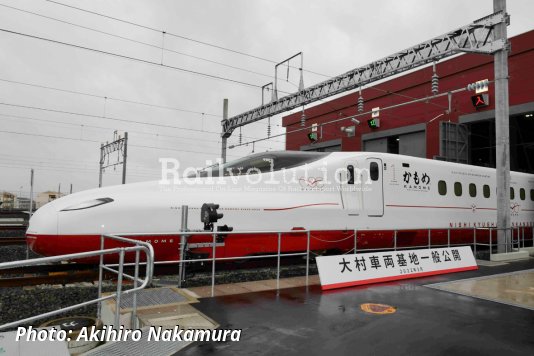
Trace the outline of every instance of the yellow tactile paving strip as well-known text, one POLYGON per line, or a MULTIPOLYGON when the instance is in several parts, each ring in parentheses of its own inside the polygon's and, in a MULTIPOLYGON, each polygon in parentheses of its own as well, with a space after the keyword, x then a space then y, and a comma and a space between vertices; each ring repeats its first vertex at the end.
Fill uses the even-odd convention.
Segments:
POLYGON ((534 269, 482 277, 442 283, 427 285, 429 287, 464 295, 493 301, 525 308, 534 310, 534 269))
MULTIPOLYGON (((215 285, 215 296, 232 295, 246 293, 274 290, 276 289, 276 279, 268 280, 246 282, 215 285)), ((306 281, 305 277, 293 277, 289 278, 282 278, 279 283, 280 289, 306 286, 306 281)), ((196 287, 187 289, 200 297, 200 298, 207 297, 211 297, 211 286, 203 286, 201 287, 196 287)), ((316 285, 320 283, 318 275, 309 275, 309 285, 316 285)))

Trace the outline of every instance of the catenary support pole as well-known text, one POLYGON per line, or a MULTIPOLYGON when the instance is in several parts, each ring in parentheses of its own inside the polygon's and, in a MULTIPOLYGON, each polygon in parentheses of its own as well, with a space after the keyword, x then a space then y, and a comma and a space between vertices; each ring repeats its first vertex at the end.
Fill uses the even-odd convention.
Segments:
MULTIPOLYGON (((495 52, 494 57, 495 93, 495 114, 496 150, 496 176, 497 198, 497 225, 498 253, 505 252, 506 248, 505 244, 510 231, 510 158, 509 135, 509 102, 508 79, 508 46, 504 46, 501 50, 495 52)), ((502 39, 507 42, 507 16, 504 21, 495 26, 494 35, 494 40, 502 39)), ((506 0, 493 0, 494 12, 501 11, 506 12, 506 0)))
POLYGON ((127 154, 128 136, 128 132, 125 132, 124 135, 124 141, 123 160, 123 164, 122 180, 122 184, 125 184, 126 182, 126 178, 127 158, 127 154))
POLYGON ((33 212, 33 197, 34 179, 34 170, 32 167, 31 171, 30 184, 30 199, 29 214, 29 218, 31 219, 33 212))
MULTIPOLYGON (((227 153, 226 154, 227 148, 227 139, 228 138, 223 135, 222 134, 221 140, 222 146, 221 153, 221 157, 222 163, 226 163, 226 159, 227 153)), ((228 99, 225 98, 223 102, 223 123, 224 121, 225 123, 228 118, 228 99)))
POLYGON ((103 167, 104 160, 103 157, 103 148, 104 144, 101 144, 100 152, 99 169, 99 183, 98 187, 102 187, 102 183, 103 167))

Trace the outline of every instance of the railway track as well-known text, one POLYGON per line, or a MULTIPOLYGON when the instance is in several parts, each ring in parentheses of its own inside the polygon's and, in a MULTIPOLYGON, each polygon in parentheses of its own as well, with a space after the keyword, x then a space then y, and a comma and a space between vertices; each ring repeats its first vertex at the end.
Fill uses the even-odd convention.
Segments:
MULTIPOLYGON (((93 282, 98 280, 98 266, 93 264, 53 264, 21 267, 17 268, 0 270, 0 288, 17 287, 25 287, 41 285, 63 285, 81 282, 93 282)), ((218 272, 237 274, 241 270, 251 270, 272 267, 276 265, 275 261, 256 261, 239 265, 223 264, 218 266, 218 272)), ((177 274, 179 268, 175 265, 165 265, 163 266, 156 266, 155 276, 163 276, 177 274)), ((194 278, 199 275, 209 274, 211 270, 210 266, 205 265, 199 268, 189 269, 188 274, 188 278, 194 278)), ((108 280, 117 278, 115 274, 105 272, 104 279, 108 280)), ((133 274, 133 267, 125 267, 124 273, 133 274)), ((295 263, 297 261, 293 260, 281 264, 287 266, 295 263)))
POLYGON ((28 226, 24 225, 0 225, 0 231, 17 231, 26 230, 28 226))
POLYGON ((98 280, 98 271, 92 270, 88 270, 84 271, 55 272, 45 275, 39 275, 16 277, 0 278, 0 288, 17 287, 26 287, 46 284, 51 285, 57 284, 62 285, 80 282, 90 282, 98 280))
POLYGON ((20 245, 22 245, 26 244, 26 239, 23 237, 0 237, 0 246, 20 245))

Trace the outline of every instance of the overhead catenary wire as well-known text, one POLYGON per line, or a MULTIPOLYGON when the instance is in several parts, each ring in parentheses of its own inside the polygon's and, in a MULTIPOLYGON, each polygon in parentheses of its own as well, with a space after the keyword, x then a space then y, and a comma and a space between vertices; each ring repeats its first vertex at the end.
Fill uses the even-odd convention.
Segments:
POLYGON ((47 38, 29 34, 23 33, 2 28, 0 28, 0 31, 16 35, 62 45, 94 52, 96 53, 108 55, 114 57, 157 66, 175 70, 191 74, 205 77, 217 80, 223 81, 255 88, 261 88, 261 86, 234 79, 228 78, 206 73, 196 71, 180 67, 164 64, 140 58, 123 55, 118 53, 110 52, 93 48, 47 38))
MULTIPOLYGON (((52 168, 57 167, 59 168, 66 167, 57 162, 47 162, 43 160, 39 160, 29 159, 31 160, 16 158, 6 158, 0 157, 0 163, 17 164, 33 165, 37 167, 42 167, 41 165, 52 168)), ((99 167, 98 162, 94 161, 83 164, 78 164, 68 163, 68 167, 75 169, 88 169, 93 171, 99 167)), ((155 169, 145 168, 141 168, 138 166, 131 166, 127 167, 130 172, 145 173, 152 173, 155 169)))
POLYGON ((89 117, 106 120, 125 122, 158 127, 171 128, 189 131, 200 132, 219 135, 219 133, 214 131, 209 131, 198 129, 187 128, 178 126, 163 124, 154 123, 134 120, 130 120, 114 117, 98 115, 82 113, 70 111, 60 110, 27 105, 16 104, 0 102, 0 105, 43 111, 58 113, 73 115, 78 116, 89 117))
MULTIPOLYGON (((66 114, 85 117, 90 117, 98 119, 132 123, 151 126, 167 128, 171 128, 189 131, 205 133, 220 135, 220 133, 218 132, 199 129, 195 129, 178 126, 163 124, 154 123, 134 120, 130 120, 114 117, 98 115, 75 112, 48 108, 45 108, 27 105, 16 104, 0 102, 0 105, 43 111, 50 112, 66 114)), ((249 138, 253 138, 255 137, 247 136, 249 138)))
MULTIPOLYGON (((241 85, 254 88, 261 88, 261 86, 254 84, 238 80, 201 72, 175 66, 160 63, 140 58, 125 55, 93 48, 79 45, 43 37, 10 30, 2 28, 0 28, 0 31, 7 33, 30 38, 47 42, 89 51, 131 61, 142 63, 175 70, 194 75, 202 76, 210 79, 229 82, 235 84, 241 85)), ((282 93, 289 94, 286 91, 282 93)), ((279 92, 283 92, 280 89, 279 92)))
MULTIPOLYGON (((120 128, 112 127, 114 128, 87 124, 68 122, 38 118, 17 115, 13 115, 0 113, 0 117, 21 119, 22 120, 29 120, 33 121, 55 123, 55 124, 72 126, 74 128, 78 128, 83 129, 87 128, 92 129, 96 129, 110 131, 114 131, 118 129, 122 131, 127 131, 130 133, 158 138, 162 137, 164 138, 168 138, 184 140, 190 140, 196 143, 188 143, 188 145, 204 145, 205 142, 220 144, 221 141, 213 140, 202 138, 200 143, 198 138, 171 135, 158 133, 149 132, 120 128)), ((271 147, 259 146, 266 149, 271 147)))
MULTIPOLYGON (((77 141, 82 142, 98 143, 99 144, 102 142, 95 140, 83 139, 70 137, 39 134, 33 134, 24 132, 20 132, 7 130, 0 130, 0 133, 14 134, 19 135, 40 137, 47 138, 60 139, 77 141)), ((182 152, 203 154, 210 155, 218 155, 218 153, 203 152, 199 151, 188 150, 173 148, 164 147, 150 146, 139 145, 129 144, 128 147, 132 147, 147 148, 172 151, 182 152)))
MULTIPOLYGON (((12 161, 16 163, 33 164, 45 164, 49 166, 60 165, 61 163, 68 164, 68 167, 79 168, 98 168, 98 160, 86 161, 67 159, 59 159, 34 156, 30 156, 12 155, 0 154, 0 161, 12 161)), ((128 170, 132 169, 137 172, 148 171, 152 172, 156 168, 147 168, 146 166, 132 165, 128 165, 128 170)))
POLYGON ((182 112, 202 115, 206 115, 216 117, 220 119, 221 115, 216 115, 216 114, 197 111, 190 110, 181 108, 172 107, 143 102, 126 99, 117 98, 110 96, 100 95, 77 91, 69 89, 65 89, 43 85, 12 80, 1 78, 0 77, 0 81, 15 84, 33 87, 50 90, 80 95, 102 99, 134 104, 158 108, 182 112))
MULTIPOLYGON (((177 34, 164 30, 140 24, 135 22, 122 19, 101 13, 85 9, 71 5, 56 1, 50 0, 44 0, 51 3, 80 11, 109 19, 155 32, 161 33, 165 33, 167 35, 196 43, 215 48, 226 51, 256 59, 275 64, 279 62, 279 61, 262 57, 222 46, 207 42, 195 39, 190 37, 177 34)), ((332 76, 319 73, 309 70, 303 70, 303 71, 320 76, 329 78, 332 76)))
MULTIPOLYGON (((51 20, 98 33, 128 41, 150 47, 159 49, 159 50, 173 53, 203 61, 246 72, 266 77, 272 78, 274 76, 271 75, 240 67, 231 65, 217 61, 197 56, 182 52, 167 48, 162 45, 161 46, 141 41, 131 38, 115 34, 90 27, 81 25, 68 21, 37 13, 32 11, 26 10, 3 4, 0 4, 0 6, 18 11, 51 20)), ((163 58, 160 63, 163 64, 163 58)), ((166 34, 164 31, 162 35, 166 34)))
POLYGON ((114 101, 135 104, 171 110, 182 112, 204 115, 221 118, 221 115, 217 115, 215 114, 178 108, 153 104, 137 101, 117 98, 113 97, 94 94, 67 89, 60 88, 38 84, 18 81, 0 78, 0 80, 7 83, 27 86, 56 91, 85 96, 101 99, 114 101))
MULTIPOLYGON (((38 168, 38 170, 42 170, 58 172, 58 171, 63 172, 67 172, 90 173, 94 173, 94 169, 90 170, 71 169, 68 167, 53 167, 30 165, 5 165, 0 163, 0 167, 6 168, 27 170, 33 168, 38 168)), ((130 176, 153 178, 156 174, 156 172, 154 175, 150 174, 141 174, 133 172, 127 174, 130 176)), ((122 172, 117 172, 110 171, 105 174, 122 174, 122 172)), ((161 173, 158 174, 160 177, 161 173)))
MULTIPOLYGON (((73 126, 79 128, 91 128, 105 130, 112 130, 114 131, 118 129, 122 131, 127 131, 131 133, 150 136, 162 137, 179 139, 186 140, 190 140, 198 142, 198 139, 189 137, 169 135, 167 134, 153 133, 128 129, 115 128, 93 125, 78 123, 68 122, 53 120, 38 118, 16 115, 11 115, 0 113, 0 117, 14 118, 18 119, 54 123, 62 125, 66 125, 73 126)), ((221 141, 212 140, 204 138, 201 140, 204 142, 211 142, 219 144, 221 141)))

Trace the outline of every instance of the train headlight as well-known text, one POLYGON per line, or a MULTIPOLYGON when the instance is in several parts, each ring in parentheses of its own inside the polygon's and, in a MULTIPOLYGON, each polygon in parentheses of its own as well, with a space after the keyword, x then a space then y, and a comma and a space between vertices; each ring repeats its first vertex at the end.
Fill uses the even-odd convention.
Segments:
POLYGON ((86 209, 113 202, 114 200, 110 198, 97 198, 99 199, 94 199, 73 205, 61 210, 62 211, 66 211, 79 210, 86 209))

